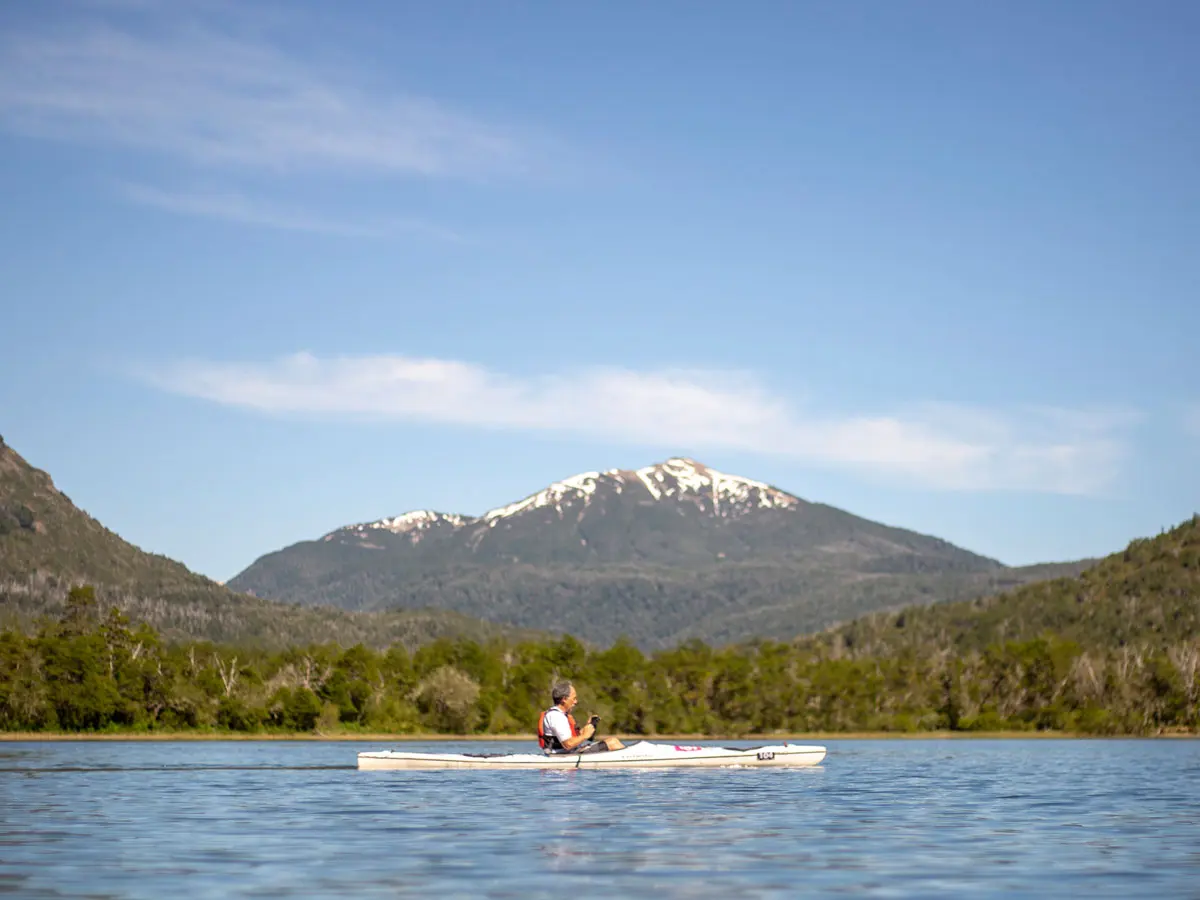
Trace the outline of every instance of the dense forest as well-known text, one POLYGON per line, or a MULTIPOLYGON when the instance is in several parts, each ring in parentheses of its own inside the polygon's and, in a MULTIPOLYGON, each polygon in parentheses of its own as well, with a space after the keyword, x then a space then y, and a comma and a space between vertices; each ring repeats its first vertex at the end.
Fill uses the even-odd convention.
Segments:
POLYGON ((1200 729, 1200 645, 1194 635, 1174 642, 1150 641, 1090 645, 1051 635, 997 641, 958 652, 949 645, 914 642, 868 655, 826 635, 788 643, 767 640, 716 649, 697 641, 647 656, 625 640, 604 649, 590 649, 570 636, 532 641, 439 639, 410 650, 399 643, 381 652, 360 644, 344 648, 330 642, 274 652, 195 642, 167 644, 149 625, 132 625, 116 608, 102 609, 92 587, 73 588, 62 612, 28 632, 12 629, 0 633, 0 729, 8 731, 141 731, 479 733, 530 734, 555 678, 571 678, 579 688, 581 713, 600 713, 605 733, 723 735, 817 732, 959 730, 1062 730, 1096 734, 1147 734, 1200 729))

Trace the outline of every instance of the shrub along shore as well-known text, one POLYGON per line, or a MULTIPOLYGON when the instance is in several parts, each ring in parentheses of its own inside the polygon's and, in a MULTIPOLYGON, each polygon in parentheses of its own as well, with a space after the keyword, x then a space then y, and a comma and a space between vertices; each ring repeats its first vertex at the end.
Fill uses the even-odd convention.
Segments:
POLYGON ((578 687, 581 715, 601 714, 603 733, 631 738, 669 735, 689 739, 809 739, 813 736, 1161 735, 1200 732, 1198 657, 1195 646, 1085 648, 1055 636, 992 643, 981 650, 951 652, 935 644, 858 656, 836 641, 761 642, 718 648, 695 642, 647 656, 625 641, 597 651, 568 636, 548 642, 437 640, 411 652, 396 644, 385 651, 325 644, 272 652, 201 642, 168 644, 148 625, 133 626, 116 609, 100 610, 90 587, 73 588, 62 616, 42 621, 32 633, 0 631, 0 732, 24 736, 170 739, 289 738, 360 740, 474 738, 531 740, 538 712, 549 705, 549 687, 558 678, 570 678, 578 687))

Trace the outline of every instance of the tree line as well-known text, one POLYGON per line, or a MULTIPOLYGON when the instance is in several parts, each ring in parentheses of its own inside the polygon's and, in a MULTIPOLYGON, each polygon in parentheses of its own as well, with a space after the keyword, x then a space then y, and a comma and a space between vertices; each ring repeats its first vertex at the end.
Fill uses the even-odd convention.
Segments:
POLYGON ((91 587, 72 588, 61 615, 45 619, 29 633, 13 629, 0 632, 0 731, 181 731, 369 733, 531 734, 555 679, 569 678, 578 686, 581 713, 599 713, 605 733, 721 735, 820 732, 1020 731, 1059 730, 1093 734, 1143 734, 1200 730, 1200 643, 1089 648, 1053 635, 1003 641, 959 653, 931 643, 876 655, 857 654, 840 643, 760 641, 718 648, 696 641, 647 655, 623 639, 604 649, 589 648, 571 636, 542 640, 440 638, 410 651, 398 643, 384 650, 325 643, 274 651, 200 642, 167 643, 150 625, 132 623, 114 607, 102 610, 91 587))

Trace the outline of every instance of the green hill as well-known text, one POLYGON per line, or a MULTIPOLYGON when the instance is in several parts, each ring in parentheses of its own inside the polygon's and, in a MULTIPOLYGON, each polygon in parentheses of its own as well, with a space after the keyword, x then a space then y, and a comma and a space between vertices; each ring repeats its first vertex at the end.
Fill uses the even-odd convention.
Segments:
POLYGON ((897 611, 868 615, 812 638, 815 644, 838 645, 858 656, 892 655, 906 651, 952 650, 960 653, 980 650, 998 642, 1031 640, 1047 634, 1091 648, 1148 647, 1158 649, 1200 639, 1200 518, 1200 514, 1155 537, 1134 539, 1123 551, 1108 556, 1076 577, 1055 578, 985 598, 933 606, 909 606, 897 611))
POLYGON ((168 595, 173 597, 214 598, 229 592, 220 585, 193 572, 181 564, 161 555, 148 553, 127 542, 78 507, 55 486, 49 474, 30 465, 0 438, 0 578, 21 580, 38 573, 69 579, 86 580, 147 595, 168 595))
POLYGON ((192 638, 279 647, 331 640, 348 646, 360 642, 380 648, 396 641, 411 646, 441 637, 468 637, 479 639, 503 635, 516 636, 530 632, 472 618, 451 611, 414 609, 376 613, 354 613, 323 607, 302 608, 238 594, 164 556, 148 553, 121 538, 78 507, 55 486, 49 474, 32 466, 0 438, 0 625, 29 628, 39 615, 57 615, 72 584, 93 584, 103 604, 117 606, 134 620, 147 622, 170 639, 192 638))

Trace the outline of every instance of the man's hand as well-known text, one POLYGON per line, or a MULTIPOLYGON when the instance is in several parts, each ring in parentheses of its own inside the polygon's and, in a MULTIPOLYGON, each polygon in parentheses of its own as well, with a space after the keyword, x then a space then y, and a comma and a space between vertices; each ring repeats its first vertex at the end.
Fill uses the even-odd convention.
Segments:
POLYGON ((573 750, 594 737, 600 719, 600 715, 591 715, 586 723, 578 729, 578 733, 572 737, 562 740, 561 743, 564 749, 573 750))

